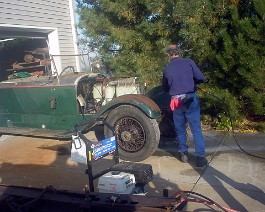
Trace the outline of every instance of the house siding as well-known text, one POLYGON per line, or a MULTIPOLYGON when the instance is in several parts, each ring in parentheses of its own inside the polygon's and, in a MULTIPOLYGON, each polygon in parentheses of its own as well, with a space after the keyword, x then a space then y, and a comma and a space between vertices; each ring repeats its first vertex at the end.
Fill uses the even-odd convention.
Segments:
MULTIPOLYGON (((35 0, 0 0, 0 25, 9 25, 22 26, 39 27, 44 28, 44 27, 57 29, 58 35, 59 48, 60 50, 59 55, 71 55, 77 54, 77 49, 74 42, 74 37, 76 32, 73 32, 73 30, 69 5, 70 0, 47 0, 43 1, 35 0)), ((68 56, 66 59, 64 56, 61 59, 61 68, 68 66, 72 66, 76 67, 77 62, 75 57, 68 56)))

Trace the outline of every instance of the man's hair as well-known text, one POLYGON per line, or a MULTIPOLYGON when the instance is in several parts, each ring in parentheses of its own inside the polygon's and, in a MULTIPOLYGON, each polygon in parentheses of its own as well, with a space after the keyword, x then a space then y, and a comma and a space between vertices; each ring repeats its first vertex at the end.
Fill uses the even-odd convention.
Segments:
POLYGON ((170 55, 171 56, 176 55, 180 55, 181 50, 180 49, 178 45, 169 45, 166 49, 166 53, 170 55))

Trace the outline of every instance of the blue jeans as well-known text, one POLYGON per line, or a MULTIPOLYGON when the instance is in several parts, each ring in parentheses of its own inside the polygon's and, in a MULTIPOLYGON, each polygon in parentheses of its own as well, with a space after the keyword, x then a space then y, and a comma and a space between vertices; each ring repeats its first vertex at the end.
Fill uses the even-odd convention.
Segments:
POLYGON ((176 108, 173 112, 173 118, 179 146, 178 148, 179 152, 184 152, 188 151, 187 139, 186 132, 186 123, 187 121, 189 125, 192 133, 195 146, 195 150, 196 156, 205 157, 205 144, 204 139, 202 133, 200 118, 200 108, 198 98, 196 94, 194 93, 189 93, 191 94, 186 94, 186 98, 193 97, 194 99, 192 103, 187 107, 188 106, 181 106, 180 108, 176 108))

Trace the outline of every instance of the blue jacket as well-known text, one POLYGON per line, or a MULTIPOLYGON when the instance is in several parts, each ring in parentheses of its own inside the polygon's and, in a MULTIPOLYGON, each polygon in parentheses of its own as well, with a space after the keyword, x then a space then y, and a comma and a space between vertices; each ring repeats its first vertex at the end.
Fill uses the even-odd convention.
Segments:
POLYGON ((182 94, 193 93, 197 91, 196 85, 205 81, 205 77, 204 76, 193 60, 185 58, 176 57, 171 59, 169 64, 165 67, 163 74, 163 79, 162 84, 164 91, 168 93, 172 96, 182 94))

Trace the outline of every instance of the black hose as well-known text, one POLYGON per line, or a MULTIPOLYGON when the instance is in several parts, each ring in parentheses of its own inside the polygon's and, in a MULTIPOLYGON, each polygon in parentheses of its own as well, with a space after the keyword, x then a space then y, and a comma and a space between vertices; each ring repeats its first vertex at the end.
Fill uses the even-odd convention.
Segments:
MULTIPOLYGON (((235 134, 233 120, 232 122, 232 117, 229 109, 228 108, 227 106, 227 112, 229 117, 230 125, 231 123, 232 133, 233 137, 237 145, 240 149, 241 151, 250 156, 261 159, 265 159, 265 157, 263 157, 255 155, 252 154, 243 149, 238 142, 238 141, 235 134)), ((224 104, 224 103, 223 99, 222 99, 214 94, 213 94, 210 92, 202 88, 198 87, 197 88, 203 92, 208 94, 218 99, 224 104)))
POLYGON ((180 193, 183 193, 196 195, 205 199, 212 203, 222 210, 226 212, 229 212, 227 210, 222 207, 222 206, 211 199, 203 195, 196 192, 190 191, 183 191, 179 192, 176 194, 180 193))

